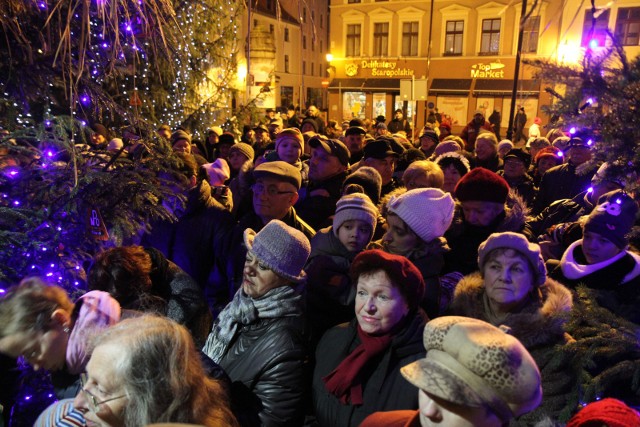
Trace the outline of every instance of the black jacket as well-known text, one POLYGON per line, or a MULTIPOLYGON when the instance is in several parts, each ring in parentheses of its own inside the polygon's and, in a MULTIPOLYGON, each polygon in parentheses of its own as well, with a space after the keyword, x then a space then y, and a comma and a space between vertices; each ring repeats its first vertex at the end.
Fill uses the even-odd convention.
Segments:
POLYGON ((298 215, 314 229, 318 230, 332 224, 329 223, 330 217, 334 215, 337 201, 340 199, 342 186, 347 176, 347 172, 345 171, 320 182, 309 182, 309 186, 299 191, 300 199, 295 205, 298 215))
POLYGON ((400 374, 400 368, 425 356, 425 351, 422 339, 422 335, 427 318, 422 309, 417 311, 409 314, 406 325, 393 339, 389 347, 383 354, 379 355, 373 371, 367 373, 366 380, 362 385, 363 406, 342 405, 338 398, 328 392, 322 379, 336 368, 360 343, 357 331, 357 319, 330 329, 323 337, 316 350, 316 364, 313 376, 313 396, 316 420, 320 426, 335 427, 358 426, 366 417, 374 412, 418 408, 418 390, 400 374))
POLYGON ((591 179, 595 172, 594 168, 583 171, 578 171, 579 167, 577 168, 570 163, 566 163, 549 169, 542 177, 538 193, 535 199, 533 206, 532 212, 535 216, 545 208, 555 201, 563 199, 569 199, 584 191, 589 187, 591 179))
POLYGON ((305 324, 301 308, 299 316, 285 317, 273 319, 260 319, 248 326, 244 326, 219 363, 232 380, 231 395, 233 411, 244 426, 297 426, 302 424, 309 395, 309 377, 307 341, 305 330, 305 324))

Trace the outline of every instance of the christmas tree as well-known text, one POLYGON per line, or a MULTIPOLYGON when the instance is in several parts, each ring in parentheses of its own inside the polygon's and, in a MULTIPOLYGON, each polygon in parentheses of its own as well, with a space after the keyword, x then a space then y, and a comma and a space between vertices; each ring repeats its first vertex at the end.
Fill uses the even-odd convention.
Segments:
POLYGON ((526 63, 538 68, 538 78, 546 82, 547 86, 546 90, 552 95, 554 102, 549 106, 541 107, 551 118, 550 127, 559 128, 573 135, 580 136, 593 147, 593 163, 607 162, 611 165, 606 172, 607 176, 624 178, 627 183, 627 190, 632 191, 638 188, 637 173, 640 167, 640 117, 638 113, 640 105, 640 57, 629 60, 622 46, 617 43, 613 35, 609 34, 610 46, 602 48, 586 48, 580 66, 571 66, 543 60, 525 60, 526 63))

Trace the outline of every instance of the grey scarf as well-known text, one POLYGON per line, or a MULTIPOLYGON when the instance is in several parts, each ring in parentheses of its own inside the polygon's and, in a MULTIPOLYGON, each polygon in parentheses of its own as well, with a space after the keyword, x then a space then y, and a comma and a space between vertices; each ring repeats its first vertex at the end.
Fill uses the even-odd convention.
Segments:
POLYGON ((218 364, 227 351, 229 346, 236 334, 240 325, 249 325, 260 319, 268 319, 293 316, 299 316, 301 312, 302 297, 298 291, 291 286, 287 285, 272 289, 260 298, 254 299, 246 295, 241 288, 237 291, 233 299, 222 311, 213 326, 202 351, 218 364))

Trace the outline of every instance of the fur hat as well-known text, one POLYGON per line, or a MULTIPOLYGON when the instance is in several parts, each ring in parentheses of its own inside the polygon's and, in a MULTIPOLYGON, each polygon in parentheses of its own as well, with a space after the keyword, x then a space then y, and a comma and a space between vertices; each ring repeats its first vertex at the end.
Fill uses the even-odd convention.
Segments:
POLYGON ((295 128, 287 128, 280 131, 276 136, 275 149, 277 150, 279 143, 285 139, 290 139, 294 140, 298 142, 302 151, 304 152, 304 139, 302 134, 299 129, 295 128))
POLYGON ((229 151, 229 155, 234 152, 238 152, 246 157, 248 160, 253 161, 255 156, 255 152, 252 146, 246 143, 242 142, 235 144, 231 147, 229 151))
POLYGON ((170 140, 172 145, 176 143, 178 140, 182 140, 182 139, 186 140, 190 144, 192 140, 191 135, 185 131, 183 130, 176 130, 171 136, 170 140))
POLYGON ((493 233, 485 241, 481 243, 478 249, 478 264, 481 275, 484 277, 484 267, 487 261, 487 257, 493 250, 501 248, 512 249, 516 251, 527 259, 534 275, 534 284, 539 287, 546 282, 547 276, 547 272, 544 259, 542 257, 539 245, 534 243, 530 243, 522 234, 511 232, 503 232, 501 233, 493 233))
POLYGON ((299 190, 301 186, 301 174, 298 168, 286 162, 278 160, 279 161, 273 161, 263 162, 254 169, 253 176, 256 180, 262 177, 272 177, 292 184, 299 190))
POLYGON ((509 147, 509 151, 510 150, 514 148, 514 146, 513 142, 507 139, 504 139, 500 141, 497 146, 498 151, 499 151, 505 147, 509 147))
POLYGON ((429 242, 437 238, 442 237, 451 224, 455 204, 450 194, 435 188, 418 188, 406 192, 398 196, 392 196, 387 205, 388 212, 396 215, 402 219, 414 233, 415 233, 425 242, 429 242))
POLYGON ((582 409, 567 422, 566 427, 579 427, 597 425, 605 425, 609 427, 621 427, 640 426, 640 414, 621 401, 613 398, 603 398, 605 399, 590 403, 582 409))
POLYGON ((589 215, 584 225, 584 231, 596 233, 610 241, 623 251, 627 246, 629 241, 628 235, 634 225, 638 210, 638 204, 626 193, 622 190, 616 190, 605 194, 599 198, 597 205, 589 215))
POLYGON ((434 161, 443 169, 447 168, 450 164, 454 166, 461 176, 463 176, 469 172, 471 168, 468 159, 462 154, 458 151, 453 152, 449 152, 438 156, 434 161))
POLYGON ((420 271, 410 260, 403 256, 393 254, 377 249, 372 250, 365 250, 356 256, 350 268, 350 274, 354 280, 353 283, 357 284, 357 277, 364 272, 374 272, 382 269, 389 277, 393 283, 403 296, 410 309, 416 308, 423 299, 426 286, 422 275, 420 271))
POLYGON ((248 250, 253 252, 259 260, 265 264, 273 271, 280 276, 295 283, 300 283, 306 280, 306 274, 303 269, 308 259, 311 249, 308 238, 300 231, 289 226, 278 220, 272 220, 257 233, 249 228, 244 231, 244 242, 248 250))
POLYGON ((538 368, 534 360, 525 348, 517 339, 498 328, 481 320, 455 316, 443 316, 426 323, 423 335, 424 346, 427 352, 426 357, 401 368, 402 375, 410 382, 422 390, 452 403, 473 407, 487 407, 504 422, 533 410, 540 404, 542 397, 541 380, 538 368))
POLYGON ((378 210, 367 195, 362 193, 353 193, 342 196, 337 202, 335 214, 333 220, 333 232, 337 237, 339 229, 343 223, 349 220, 360 220, 366 222, 371 228, 371 238, 377 222, 377 218, 379 214, 378 210))
POLYGON ((359 168, 349 175, 348 175, 343 184, 343 188, 345 188, 351 184, 355 184, 361 186, 365 194, 367 194, 375 205, 379 204, 381 194, 382 180, 380 173, 375 168, 364 166, 359 168))
POLYGON ((220 186, 224 185, 224 182, 230 178, 230 169, 228 164, 226 160, 219 158, 212 163, 208 163, 201 165, 207 172, 209 179, 209 183, 213 186, 220 186))
POLYGON ((491 171, 485 168, 477 167, 472 170, 461 178, 454 191, 455 197, 460 201, 483 201, 499 203, 505 203, 509 192, 509 185, 502 177, 491 171))
POLYGON ((436 156, 440 156, 446 153, 455 152, 461 151, 461 147, 456 141, 451 139, 447 139, 439 143, 435 148, 434 153, 436 156))

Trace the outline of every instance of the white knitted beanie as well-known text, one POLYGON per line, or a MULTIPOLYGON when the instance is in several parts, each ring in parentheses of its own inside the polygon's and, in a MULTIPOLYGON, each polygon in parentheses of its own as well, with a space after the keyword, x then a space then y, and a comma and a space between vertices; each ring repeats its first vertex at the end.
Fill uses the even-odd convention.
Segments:
POLYGON ((414 232, 425 242, 429 242, 437 238, 442 237, 451 224, 453 216, 454 206, 454 202, 450 194, 435 188, 420 188, 408 191, 401 195, 391 198, 388 203, 388 212, 395 214, 401 218, 409 227, 414 232))
POLYGON ((377 222, 378 210, 371 200, 366 194, 360 193, 353 193, 344 196, 337 201, 336 210, 333 221, 333 232, 337 237, 339 229, 343 223, 349 220, 362 220, 371 226, 372 234, 377 222))

